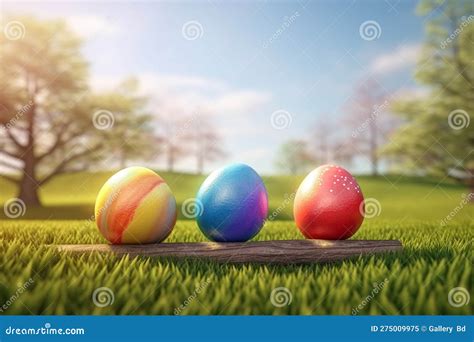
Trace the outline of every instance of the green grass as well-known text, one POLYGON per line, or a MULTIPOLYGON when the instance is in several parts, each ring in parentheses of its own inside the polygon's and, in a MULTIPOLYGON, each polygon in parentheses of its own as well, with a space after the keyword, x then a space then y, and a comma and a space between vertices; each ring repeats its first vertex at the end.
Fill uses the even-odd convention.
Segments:
MULTIPOLYGON (((358 177, 365 196, 380 200, 382 210, 378 217, 365 220, 354 239, 401 239, 405 248, 402 253, 363 257, 330 265, 276 266, 220 264, 195 260, 181 261, 161 259, 118 257, 97 254, 74 256, 58 253, 53 245, 73 243, 104 243, 92 220, 70 220, 78 215, 77 208, 84 208, 83 217, 91 217, 95 194, 110 173, 68 175, 57 179, 42 190, 42 198, 49 207, 42 210, 27 207, 27 215, 21 219, 0 220, 0 314, 172 314, 183 304, 180 314, 350 314, 360 305, 357 314, 474 314, 474 300, 459 308, 449 305, 448 292, 455 287, 462 287, 470 291, 474 282, 473 273, 474 210, 472 205, 461 205, 466 188, 453 184, 403 177, 376 178, 358 177), (114 292, 114 303, 102 308, 92 302, 92 294, 98 287, 108 287, 114 292), (274 306, 270 300, 272 289, 285 286, 292 294, 291 304, 281 307, 274 306), (58 218, 62 212, 69 220, 24 220, 28 215, 58 218), (441 226, 440 221, 455 209, 459 209, 447 226, 441 226), (31 278, 33 282, 20 295, 17 290, 31 278)), ((282 209, 282 219, 291 218, 292 203, 285 200, 285 194, 292 194, 302 177, 264 177, 270 196, 271 210, 282 209)), ((195 194, 203 177, 163 173, 180 203, 195 194)), ((267 222, 256 240, 284 239, 302 239, 292 220, 267 222)), ((203 236, 193 221, 179 220, 168 241, 205 241, 203 236)), ((15 195, 15 190, 7 181, 0 181, 0 203, 15 195)))
MULTIPOLYGON (((372 197, 377 199, 382 205, 382 217, 386 219, 399 219, 403 218, 423 220, 441 220, 453 210, 463 199, 462 195, 467 193, 468 189, 461 185, 429 179, 403 176, 374 177, 360 176, 357 179, 366 198, 372 197)), ((96 173, 78 173, 61 175, 40 189, 40 196, 46 209, 29 208, 23 218, 50 219, 87 219, 91 217, 96 196, 101 187, 114 172, 100 172, 96 173)), ((298 187, 303 177, 299 176, 267 176, 263 178, 269 194, 269 213, 278 210, 278 219, 292 219, 292 202, 288 203, 285 199, 293 194, 298 187)), ((171 188, 180 206, 186 199, 195 197, 198 190, 205 177, 191 174, 159 172, 171 188)), ((15 196, 17 192, 13 184, 0 177, 0 204, 15 196)), ((474 211, 465 209, 462 216, 456 215, 454 221, 467 216, 474 219, 474 211)), ((186 219, 180 211, 179 219, 186 219)), ((3 217, 3 211, 0 211, 0 218, 3 217)))
MULTIPOLYGON (((431 223, 420 224, 368 221, 356 235, 357 239, 401 239, 406 247, 403 253, 361 258, 332 265, 276 266, 218 264, 212 262, 160 260, 145 258, 114 257, 109 255, 95 255, 73 256, 58 254, 50 245, 65 243, 98 243, 103 241, 93 223, 85 221, 12 221, 1 225, 0 302, 5 303, 29 277, 34 281, 4 313, 15 314, 174 314, 175 310, 186 302, 191 302, 179 313, 184 314, 350 314, 382 281, 385 285, 357 314, 473 314, 473 303, 457 308, 448 305, 449 289, 460 286, 470 290, 473 284, 473 257, 472 248, 474 224, 451 225, 443 228, 431 223), (112 305, 102 308, 95 306, 91 298, 94 290, 105 286, 113 291, 115 299, 112 305), (272 289, 283 286, 290 290, 293 298, 289 306, 274 307, 270 299, 272 289), (202 290, 192 299, 193 295, 198 287, 202 290)), ((302 238, 291 222, 270 222, 258 236, 258 240, 302 238)), ((202 241, 203 237, 193 222, 179 221, 169 241, 202 241)))

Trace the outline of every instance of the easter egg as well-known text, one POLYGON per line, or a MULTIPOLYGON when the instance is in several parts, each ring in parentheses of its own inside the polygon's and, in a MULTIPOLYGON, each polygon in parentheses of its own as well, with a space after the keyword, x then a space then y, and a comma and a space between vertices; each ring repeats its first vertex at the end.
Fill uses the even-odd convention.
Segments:
POLYGON ((98 194, 95 205, 95 215, 96 223, 102 235, 113 244, 140 244, 161 242, 170 234, 176 222, 177 212, 175 199, 169 187, 161 177, 151 170, 143 167, 129 167, 116 173, 103 185, 98 194))
POLYGON ((254 169, 244 164, 233 164, 212 172, 202 184, 197 195, 197 202, 203 207, 197 218, 198 226, 207 238, 213 241, 224 242, 240 242, 249 240, 259 232, 265 221, 268 211, 268 198, 266 189, 261 178, 254 169))
POLYGON ((297 226, 306 238, 313 239, 327 239, 331 240, 346 239, 352 236, 362 224, 364 217, 364 198, 361 190, 355 178, 347 171, 339 166, 331 165, 323 165, 310 172, 302 182, 297 191, 294 202, 294 214, 295 222, 297 226))

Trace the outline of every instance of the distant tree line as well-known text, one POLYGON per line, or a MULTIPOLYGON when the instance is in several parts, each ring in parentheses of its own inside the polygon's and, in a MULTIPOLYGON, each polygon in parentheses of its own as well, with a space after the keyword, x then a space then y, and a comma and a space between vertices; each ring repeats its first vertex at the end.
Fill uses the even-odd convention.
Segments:
POLYGON ((162 154, 166 156, 168 169, 173 170, 179 158, 195 156, 197 172, 203 172, 206 162, 222 156, 222 142, 211 122, 195 113, 192 117, 186 113, 169 113, 159 121, 147 108, 147 99, 138 94, 139 85, 136 79, 125 80, 111 91, 96 93, 88 86, 88 65, 81 53, 82 42, 62 20, 42 21, 27 16, 9 23, 21 23, 22 27, 14 28, 7 26, 10 30, 28 28, 21 36, 11 36, 6 28, 0 38, 0 169, 4 178, 18 185, 20 199, 30 205, 40 205, 38 189, 60 174, 113 165, 124 167, 131 161, 140 160, 152 161, 162 154), (166 128, 159 132, 155 126, 166 128))
POLYGON ((356 158, 365 158, 371 166, 371 173, 376 176, 379 172, 380 160, 384 160, 392 168, 422 175, 435 175, 442 178, 452 177, 467 184, 474 193, 474 17, 472 0, 450 1, 425 0, 420 2, 417 10, 419 14, 426 17, 426 40, 414 77, 427 91, 427 95, 401 98, 385 93, 375 80, 369 79, 363 81, 356 87, 351 101, 345 110, 346 114, 340 122, 336 123, 329 116, 324 116, 317 122, 308 139, 289 141, 282 145, 277 163, 293 173, 299 172, 313 161, 320 163, 331 162, 349 163, 356 158), (299 151, 296 155, 290 151, 299 151))
POLYGON ((338 120, 328 114, 320 116, 308 132, 307 138, 290 140, 282 144, 278 153, 276 164, 282 171, 294 174, 304 172, 315 165, 330 163, 336 163, 344 165, 350 165, 358 158, 364 159, 364 163, 371 166, 371 174, 375 176, 380 173, 380 149, 388 140, 400 121, 393 117, 389 112, 390 94, 385 94, 382 87, 370 77, 356 85, 353 95, 343 107, 345 114, 338 120))

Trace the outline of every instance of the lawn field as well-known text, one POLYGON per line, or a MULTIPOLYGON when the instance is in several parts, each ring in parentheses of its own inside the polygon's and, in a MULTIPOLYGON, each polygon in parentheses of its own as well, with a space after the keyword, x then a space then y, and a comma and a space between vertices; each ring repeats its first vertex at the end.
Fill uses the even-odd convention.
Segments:
MULTIPOLYGON (((460 286, 471 290, 473 283, 473 260, 472 245, 474 224, 457 224, 442 228, 430 223, 422 224, 388 222, 368 223, 357 233, 357 239, 402 239, 406 249, 400 254, 362 258, 333 265, 273 266, 216 264, 209 262, 119 258, 105 255, 69 256, 58 254, 50 245, 62 243, 98 243, 103 241, 93 223, 85 221, 20 221, 3 223, 1 228, 0 301, 5 304, 19 287, 31 278, 33 282, 3 314, 255 314, 351 314, 370 294, 374 297, 356 313, 366 314, 473 314, 473 303, 457 308, 448 304, 448 294, 451 289, 460 286), (113 291, 114 302, 106 307, 97 307, 92 300, 94 289, 106 286, 113 291), (285 287, 291 292, 292 302, 282 307, 273 306, 270 293, 277 287, 285 287)), ((302 238, 290 221, 270 222, 258 236, 258 240, 302 238)), ((191 221, 179 221, 169 241, 204 241, 203 237, 191 221)))
MULTIPOLYGON (((69 175, 50 184, 41 194, 48 208, 27 213, 47 215, 49 210, 70 210, 68 220, 58 220, 54 215, 48 220, 28 220, 24 217, 0 221, 0 309, 2 314, 211 314, 435 314, 465 315, 474 313, 474 299, 459 307, 449 304, 448 295, 453 288, 461 287, 471 292, 474 281, 473 272, 474 210, 472 205, 464 204, 462 194, 468 191, 460 185, 400 177, 379 178, 357 177, 365 196, 375 198, 381 203, 379 216, 366 219, 353 239, 400 239, 406 248, 401 253, 364 257, 329 265, 280 266, 219 264, 195 260, 181 261, 160 259, 117 257, 99 254, 75 256, 58 253, 53 245, 80 243, 105 243, 91 219, 74 219, 74 208, 85 208, 85 214, 92 216, 86 209, 92 206, 96 191, 108 175, 69 175), (93 300, 95 290, 104 287, 109 288, 102 298, 93 300), (87 178, 82 188, 78 180, 87 178), (287 288, 276 296, 280 288, 287 288), (440 224, 449 215, 450 219, 440 224), (102 299, 107 305, 102 307, 102 299)), ((279 210, 279 220, 268 221, 255 240, 288 239, 303 238, 290 219, 292 202, 287 199, 302 178, 298 177, 265 177, 270 196, 271 210, 279 210)), ((202 178, 189 175, 170 174, 165 176, 180 203, 194 194, 202 178)), ((190 220, 179 220, 168 242, 205 241, 195 223, 190 220)), ((1 202, 13 196, 15 190, 3 180, 1 202)))
MULTIPOLYGON (((374 198, 380 202, 382 210, 379 218, 399 220, 403 218, 421 220, 442 220, 454 209, 460 205, 468 191, 464 186, 451 182, 425 178, 400 176, 395 175, 375 177, 360 176, 356 177, 366 198, 374 198)), ((101 187, 114 172, 99 172, 97 173, 80 173, 68 174, 59 176, 41 188, 39 192, 46 209, 28 208, 23 218, 60 219, 89 219, 93 213, 95 199, 101 187)), ((292 219, 292 197, 304 177, 300 176, 264 176, 263 179, 268 191, 269 199, 269 214, 275 213, 274 217, 285 220, 292 219)), ((205 177, 191 174, 163 172, 159 172, 170 187, 180 206, 186 199, 195 197, 197 192, 205 177)), ((0 177, 0 205, 15 196, 17 192, 13 184, 0 177)), ((455 215, 452 220, 474 219, 474 206, 463 208, 462 213, 455 215)), ((186 219, 180 211, 179 218, 186 219)), ((0 210, 0 219, 5 214, 0 210)))

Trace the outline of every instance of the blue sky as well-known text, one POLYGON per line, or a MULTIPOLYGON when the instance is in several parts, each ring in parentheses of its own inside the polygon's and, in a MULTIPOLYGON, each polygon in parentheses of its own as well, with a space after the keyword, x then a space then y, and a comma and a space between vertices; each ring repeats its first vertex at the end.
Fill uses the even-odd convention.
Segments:
MULTIPOLYGON (((315 121, 327 118, 337 122, 344 114, 346 102, 350 99, 355 83, 371 74, 388 92, 413 92, 416 87, 412 75, 420 45, 423 40, 423 19, 415 15, 416 1, 310 1, 256 2, 252 1, 220 2, 210 0, 190 2, 66 2, 62 3, 34 2, 5 2, 0 6, 3 14, 30 14, 45 18, 56 17, 66 18, 76 32, 85 39, 84 54, 91 64, 92 86, 100 90, 111 86, 128 76, 136 76, 142 81, 143 91, 152 98, 151 107, 161 117, 172 111, 183 114, 203 110, 211 117, 224 139, 227 158, 208 165, 207 170, 232 162, 246 162, 262 173, 274 173, 278 146, 288 139, 310 137, 315 121), (291 124, 283 130, 275 129, 271 123, 272 113, 279 110, 290 114, 291 124), (369 41, 361 37, 360 26, 367 21, 374 21, 379 25, 378 38, 369 41), (192 39, 183 32, 187 23, 197 29, 197 39, 192 39)), ((179 168, 191 171, 196 163, 189 159, 180 161, 179 168)), ((370 168, 363 160, 353 166, 355 172, 364 172, 370 168)))

